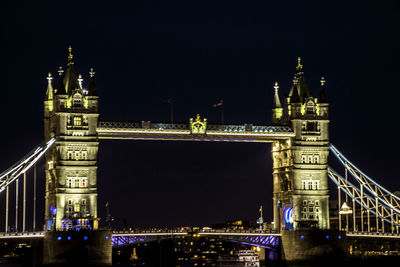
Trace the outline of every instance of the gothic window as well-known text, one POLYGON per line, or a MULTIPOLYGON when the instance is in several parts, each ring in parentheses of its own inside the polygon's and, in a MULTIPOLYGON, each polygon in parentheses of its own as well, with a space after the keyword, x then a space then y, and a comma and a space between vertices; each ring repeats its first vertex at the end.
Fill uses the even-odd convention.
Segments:
POLYGON ((316 122, 307 122, 307 129, 305 130, 310 131, 316 131, 316 122))
POLYGON ((86 188, 87 186, 87 178, 79 178, 79 187, 82 188, 86 188))
POLYGON ((313 102, 311 101, 309 101, 306 106, 306 114, 314 114, 315 107, 313 102))
POLYGON ((66 186, 69 188, 86 188, 88 185, 88 178, 86 177, 69 177, 65 180, 67 180, 66 186))
POLYGON ((306 156, 304 155, 302 155, 302 163, 305 164, 306 162, 306 156))
POLYGON ((82 117, 80 116, 74 116, 73 119, 73 125, 76 126, 82 126, 82 117))
POLYGON ((318 163, 319 159, 318 161, 319 158, 316 154, 314 157, 314 163, 318 164, 318 163))
MULTIPOLYGON (((317 180, 302 180, 302 189, 305 190, 319 190, 319 181, 317 180)), ((311 203, 313 202, 309 202, 311 203)), ((310 204, 312 205, 314 204, 310 204)))
POLYGON ((80 212, 80 206, 78 201, 76 201, 74 206, 76 206, 74 208, 75 212, 80 212))
POLYGON ((86 212, 86 199, 82 199, 81 202, 81 203, 82 209, 81 207, 82 212, 86 212))
POLYGON ((75 93, 77 94, 74 94, 73 99, 73 106, 76 107, 81 107, 82 105, 82 97, 79 93, 75 93))
POLYGON ((68 213, 72 213, 73 209, 72 203, 73 205, 72 199, 68 199, 67 211, 68 213))
POLYGON ((303 180, 302 183, 302 189, 304 190, 308 190, 309 182, 308 180, 303 180))
POLYGON ((70 144, 67 148, 67 159, 70 160, 87 160, 88 158, 88 149, 86 145, 84 145, 70 144))
POLYGON ((312 220, 319 219, 319 214, 320 210, 319 205, 319 200, 315 200, 315 202, 311 200, 307 201, 308 200, 303 200, 303 208, 301 212, 302 214, 302 219, 307 220, 312 220))

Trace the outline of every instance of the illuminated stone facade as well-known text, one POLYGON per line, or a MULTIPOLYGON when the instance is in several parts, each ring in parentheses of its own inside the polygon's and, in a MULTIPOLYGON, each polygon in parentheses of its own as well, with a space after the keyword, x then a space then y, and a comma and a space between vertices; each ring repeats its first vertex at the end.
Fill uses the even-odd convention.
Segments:
POLYGON ((98 120, 98 98, 93 78, 94 74, 92 69, 90 73, 90 80, 88 88, 83 88, 81 75, 76 76, 70 48, 68 59, 68 64, 65 72, 60 68, 57 84, 53 88, 51 75, 49 73, 47 91, 44 103, 44 131, 46 140, 56 136, 56 143, 46 154, 47 163, 46 168, 45 221, 44 230, 63 230, 83 228, 97 229, 98 222, 97 213, 97 167, 98 137, 96 132, 98 120))
POLYGON ((295 133, 295 137, 284 141, 275 141, 272 145, 273 171, 273 186, 274 226, 276 230, 307 229, 312 228, 329 229, 329 198, 327 174, 329 147, 329 133, 328 106, 325 88, 325 81, 322 77, 320 94, 318 98, 312 96, 305 82, 303 68, 299 59, 293 85, 289 94, 285 99, 282 107, 279 99, 277 83, 275 87, 275 94, 272 113, 272 120, 274 124, 291 126, 295 133))

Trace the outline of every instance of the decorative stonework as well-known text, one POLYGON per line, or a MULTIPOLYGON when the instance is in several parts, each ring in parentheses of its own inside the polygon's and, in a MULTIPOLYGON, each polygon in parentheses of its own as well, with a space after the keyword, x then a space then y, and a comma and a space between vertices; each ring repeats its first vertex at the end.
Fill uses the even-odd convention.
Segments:
POLYGON ((191 134, 206 134, 207 119, 205 117, 202 121, 199 114, 198 113, 195 121, 193 121, 193 118, 190 118, 190 128, 191 134))

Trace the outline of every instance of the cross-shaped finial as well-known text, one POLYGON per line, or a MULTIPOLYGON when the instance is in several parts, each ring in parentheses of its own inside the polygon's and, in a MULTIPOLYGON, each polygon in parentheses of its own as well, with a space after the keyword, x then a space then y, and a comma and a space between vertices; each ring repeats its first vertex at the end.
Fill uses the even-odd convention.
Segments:
POLYGON ((62 77, 62 75, 64 71, 62 67, 60 65, 58 72, 60 77, 61 75, 62 77))
POLYGON ((72 48, 70 45, 68 48, 69 55, 68 53, 68 61, 71 62, 73 58, 72 52, 72 48))
POLYGON ((298 64, 296 68, 298 70, 302 70, 303 66, 301 63, 301 59, 302 58, 298 57, 298 64))
POLYGON ((325 78, 323 77, 321 77, 320 83, 321 81, 321 86, 324 86, 326 82, 325 78))
POLYGON ((93 78, 95 73, 93 68, 91 68, 89 73, 91 78, 93 78))
POLYGON ((78 81, 81 88, 82 88, 82 83, 83 79, 81 74, 79 74, 78 77, 78 81))
POLYGON ((275 82, 274 88, 276 92, 279 88, 278 82, 275 82))
POLYGON ((52 73, 48 73, 47 79, 50 84, 53 78, 51 74, 52 73))

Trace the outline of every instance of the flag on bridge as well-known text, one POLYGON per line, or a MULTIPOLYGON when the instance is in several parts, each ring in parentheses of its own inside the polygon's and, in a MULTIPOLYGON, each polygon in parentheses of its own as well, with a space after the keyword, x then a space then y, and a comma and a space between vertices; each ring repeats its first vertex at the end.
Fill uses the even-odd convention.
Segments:
POLYGON ((161 102, 164 104, 172 104, 173 102, 173 98, 167 98, 169 99, 165 99, 161 102))
POLYGON ((222 107, 223 105, 223 100, 221 100, 212 106, 214 107, 212 108, 222 107))
POLYGON ((222 107, 219 109, 221 112, 221 122, 223 126, 224 122, 224 111, 223 100, 221 100, 215 104, 211 107, 216 108, 222 107))
POLYGON ((162 104, 169 104, 170 106, 170 113, 171 123, 173 123, 173 105, 174 103, 173 98, 169 98, 164 100, 163 99, 162 104))

